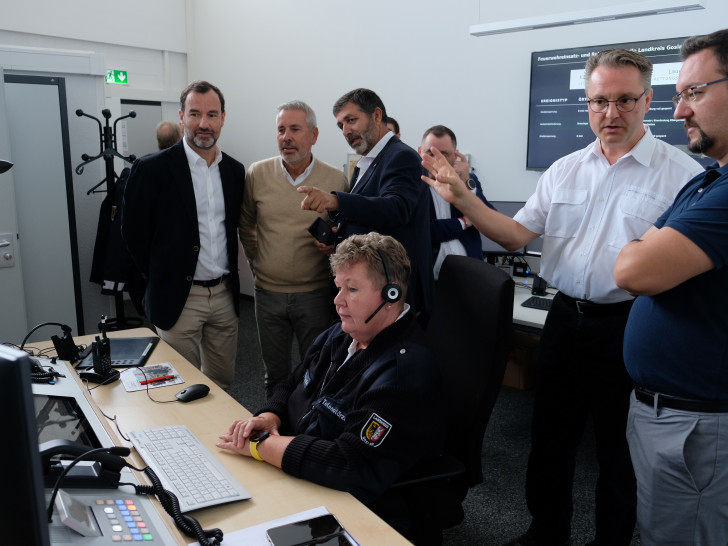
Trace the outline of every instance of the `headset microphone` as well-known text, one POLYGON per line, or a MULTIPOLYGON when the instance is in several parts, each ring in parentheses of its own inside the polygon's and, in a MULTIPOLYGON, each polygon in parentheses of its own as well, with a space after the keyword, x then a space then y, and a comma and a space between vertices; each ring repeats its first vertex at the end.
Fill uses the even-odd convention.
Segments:
POLYGON ((386 283, 381 292, 382 297, 384 301, 382 303, 365 321, 365 325, 383 308, 386 303, 395 303, 401 298, 402 292, 399 285, 392 283, 387 262, 384 255, 380 249, 376 250, 382 262, 386 279, 386 283))
POLYGON ((387 302, 386 301, 383 301, 371 315, 365 320, 365 324, 366 324, 382 309, 387 302))

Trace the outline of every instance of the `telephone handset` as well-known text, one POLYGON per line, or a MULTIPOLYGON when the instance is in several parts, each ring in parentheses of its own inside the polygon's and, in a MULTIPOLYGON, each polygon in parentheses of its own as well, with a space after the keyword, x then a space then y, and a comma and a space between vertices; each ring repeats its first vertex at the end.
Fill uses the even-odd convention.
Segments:
MULTIPOLYGON (((117 488, 120 478, 120 471, 128 464, 121 456, 126 450, 126 456, 130 452, 128 448, 109 448, 119 452, 119 454, 114 454, 107 452, 101 452, 90 455, 85 464, 81 462, 69 472, 64 481, 68 487, 87 488, 117 488)), ((56 481, 70 461, 89 451, 89 447, 69 440, 61 439, 55 439, 40 444, 41 463, 46 487, 53 487, 56 481), (68 460, 60 459, 60 455, 68 455, 68 460)))

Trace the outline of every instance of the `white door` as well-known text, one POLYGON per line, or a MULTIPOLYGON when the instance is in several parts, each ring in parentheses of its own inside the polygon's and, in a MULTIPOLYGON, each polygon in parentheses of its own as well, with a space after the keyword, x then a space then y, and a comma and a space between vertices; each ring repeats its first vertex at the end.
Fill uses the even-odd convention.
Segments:
MULTIPOLYGON (((19 344, 27 332, 27 319, 26 315, 22 274, 20 258, 18 252, 17 231, 17 217, 15 205, 14 178, 14 168, 0 175, 0 246, 0 295, 0 342, 11 342, 19 344)), ((6 112, 2 70, 0 67, 0 158, 11 161, 10 138, 6 112)))
MULTIPOLYGON (((10 145, 17 217, 17 253, 22 272, 26 322, 19 327, 27 332, 35 325, 46 322, 66 323, 76 332, 82 332, 83 318, 72 175, 64 78, 54 77, 4 74, 4 88, 7 125, 10 136, 10 145)), ((35 339, 47 339, 49 332, 40 332, 35 339)))

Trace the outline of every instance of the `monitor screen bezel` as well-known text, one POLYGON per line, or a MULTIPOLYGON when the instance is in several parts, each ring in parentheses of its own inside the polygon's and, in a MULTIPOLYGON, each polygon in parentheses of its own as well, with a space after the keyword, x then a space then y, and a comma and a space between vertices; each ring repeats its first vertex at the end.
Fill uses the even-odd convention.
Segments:
MULTIPOLYGON (((482 250, 484 258, 493 258, 503 256, 525 256, 525 246, 511 252, 482 234, 481 235, 482 250)), ((495 210, 512 218, 525 204, 525 202, 519 201, 489 201, 495 210)))
POLYGON ((31 361, 26 353, 4 346, 0 346, 0 409, 5 417, 4 431, 8 444, 0 452, 0 465, 5 471, 4 487, 7 493, 0 502, 0 521, 5 529, 3 537, 9 543, 50 546, 48 518, 43 483, 31 379, 31 361))
POLYGON ((526 244, 525 249, 525 255, 532 257, 542 257, 543 238, 543 234, 532 241, 526 244))

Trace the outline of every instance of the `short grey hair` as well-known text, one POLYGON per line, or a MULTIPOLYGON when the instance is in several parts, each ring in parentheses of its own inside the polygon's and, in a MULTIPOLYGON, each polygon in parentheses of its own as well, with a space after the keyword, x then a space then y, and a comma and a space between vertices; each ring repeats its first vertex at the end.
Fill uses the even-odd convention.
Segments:
POLYGON ((304 102, 299 100, 294 100, 282 104, 277 107, 276 117, 282 110, 296 110, 305 112, 306 116, 306 122, 309 128, 312 129, 317 128, 317 122, 315 113, 311 107, 304 102))

